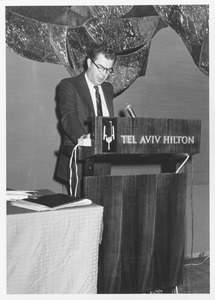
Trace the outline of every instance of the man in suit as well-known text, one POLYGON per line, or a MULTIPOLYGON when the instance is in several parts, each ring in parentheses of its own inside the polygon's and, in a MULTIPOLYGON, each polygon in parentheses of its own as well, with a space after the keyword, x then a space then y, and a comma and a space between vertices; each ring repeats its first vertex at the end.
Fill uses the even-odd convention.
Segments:
POLYGON ((58 105, 60 117, 60 122, 63 133, 63 139, 59 154, 58 162, 56 172, 56 176, 68 186, 69 180, 69 163, 72 150, 77 143, 79 138, 85 138, 89 132, 87 121, 88 117, 103 116, 114 117, 113 102, 113 86, 105 80, 111 75, 116 58, 114 51, 101 45, 97 45, 88 52, 85 63, 86 63, 86 70, 76 77, 63 79, 58 86, 58 105))

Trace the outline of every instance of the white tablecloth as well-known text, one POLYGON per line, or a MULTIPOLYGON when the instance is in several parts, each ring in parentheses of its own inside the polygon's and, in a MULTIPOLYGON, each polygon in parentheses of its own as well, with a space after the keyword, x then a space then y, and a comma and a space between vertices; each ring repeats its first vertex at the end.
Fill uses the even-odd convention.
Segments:
POLYGON ((103 211, 103 207, 93 204, 88 206, 42 212, 35 212, 19 208, 9 207, 7 214, 7 293, 10 294, 75 294, 80 294, 97 293, 98 248, 101 237, 103 211))

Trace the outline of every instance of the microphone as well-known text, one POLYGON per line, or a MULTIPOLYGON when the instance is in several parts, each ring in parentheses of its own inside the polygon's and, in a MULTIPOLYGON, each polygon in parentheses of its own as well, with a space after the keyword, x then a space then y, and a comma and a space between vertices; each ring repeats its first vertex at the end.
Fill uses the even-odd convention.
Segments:
POLYGON ((125 105, 125 108, 129 114, 131 118, 136 118, 136 115, 131 105, 131 103, 130 105, 129 103, 125 105))

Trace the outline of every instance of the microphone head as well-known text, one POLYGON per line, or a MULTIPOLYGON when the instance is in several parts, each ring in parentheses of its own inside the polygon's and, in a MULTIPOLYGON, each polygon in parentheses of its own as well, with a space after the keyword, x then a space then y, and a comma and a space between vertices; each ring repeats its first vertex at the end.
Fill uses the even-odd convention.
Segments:
POLYGON ((125 106, 125 108, 129 114, 132 118, 136 118, 136 115, 131 105, 132 104, 127 103, 125 106))
POLYGON ((128 103, 125 105, 125 109, 128 110, 129 108, 133 108, 132 107, 130 103, 128 103))

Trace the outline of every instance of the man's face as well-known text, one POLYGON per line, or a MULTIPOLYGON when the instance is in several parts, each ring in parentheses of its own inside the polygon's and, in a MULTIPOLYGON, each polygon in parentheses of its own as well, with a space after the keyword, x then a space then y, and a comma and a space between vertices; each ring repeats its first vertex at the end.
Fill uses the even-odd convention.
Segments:
POLYGON ((100 85, 106 80, 109 75, 106 71, 107 69, 109 70, 113 67, 114 61, 109 59, 106 59, 104 55, 100 53, 101 54, 98 54, 96 59, 93 61, 89 58, 88 57, 87 63, 88 67, 87 74, 90 81, 95 85, 100 85), (101 70, 98 70, 100 69, 101 67, 101 70))

